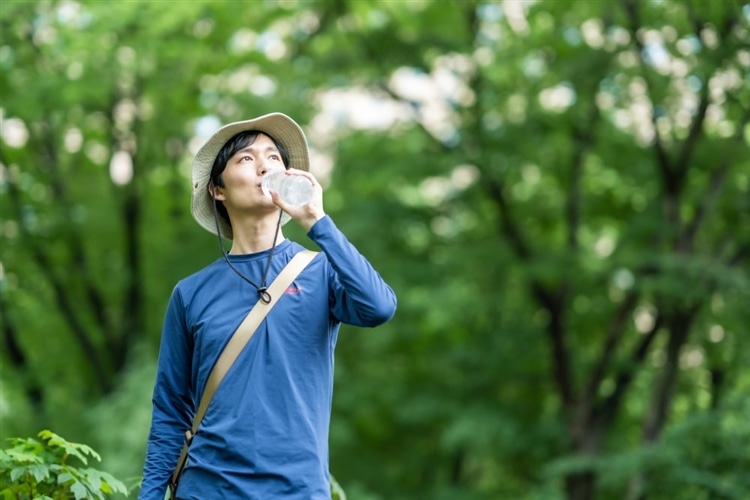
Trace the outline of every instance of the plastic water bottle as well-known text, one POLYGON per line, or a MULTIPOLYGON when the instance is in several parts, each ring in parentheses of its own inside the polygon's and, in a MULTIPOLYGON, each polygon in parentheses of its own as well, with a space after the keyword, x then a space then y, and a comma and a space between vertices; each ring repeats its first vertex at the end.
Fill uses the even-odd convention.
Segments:
POLYGON ((265 174, 262 180, 261 187, 264 194, 270 198, 270 190, 275 190, 285 202, 293 206, 301 206, 309 203, 312 198, 313 192, 313 185, 307 178, 296 175, 286 175, 284 170, 274 170, 265 174))

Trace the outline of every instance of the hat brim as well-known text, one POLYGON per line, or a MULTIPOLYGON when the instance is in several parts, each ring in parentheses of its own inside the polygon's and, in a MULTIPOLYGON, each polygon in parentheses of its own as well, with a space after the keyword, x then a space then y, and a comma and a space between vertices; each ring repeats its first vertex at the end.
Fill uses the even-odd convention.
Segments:
MULTIPOLYGON (((233 137, 240 132, 254 130, 262 132, 277 141, 286 151, 289 157, 289 163, 288 167, 308 171, 310 167, 308 144, 303 131, 294 120, 282 113, 271 113, 253 119, 231 123, 220 128, 211 137, 196 153, 192 166, 192 185, 191 214, 200 226, 212 233, 217 235, 213 203, 213 199, 210 195, 207 187, 214 161, 222 147, 233 137)), ((219 216, 219 224, 221 236, 230 240, 234 237, 230 224, 219 216)), ((285 212, 282 217, 282 225, 291 219, 285 212)))

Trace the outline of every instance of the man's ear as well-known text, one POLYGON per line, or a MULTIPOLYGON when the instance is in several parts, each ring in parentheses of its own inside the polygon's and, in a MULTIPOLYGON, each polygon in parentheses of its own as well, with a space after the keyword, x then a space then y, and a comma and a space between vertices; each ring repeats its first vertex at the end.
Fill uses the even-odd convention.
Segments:
POLYGON ((216 186, 210 181, 207 186, 208 191, 210 196, 218 201, 224 201, 225 198, 222 187, 216 186))

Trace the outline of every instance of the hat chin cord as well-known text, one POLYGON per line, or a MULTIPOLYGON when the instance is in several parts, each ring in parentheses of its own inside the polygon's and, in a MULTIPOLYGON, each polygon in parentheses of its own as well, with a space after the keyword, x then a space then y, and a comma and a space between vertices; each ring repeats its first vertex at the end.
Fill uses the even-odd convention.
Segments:
MULTIPOLYGON (((281 220, 284 212, 280 209, 273 241, 265 268, 260 286, 253 282, 238 270, 231 262, 226 251, 221 233, 217 205, 217 201, 212 194, 212 202, 214 219, 217 235, 219 240, 220 250, 225 261, 232 270, 245 281, 254 287, 257 291, 260 301, 266 304, 270 303, 272 298, 270 294, 267 290, 267 277, 272 259, 274 253, 281 224, 281 220)), ((214 186, 212 181, 210 184, 213 189, 214 186)))

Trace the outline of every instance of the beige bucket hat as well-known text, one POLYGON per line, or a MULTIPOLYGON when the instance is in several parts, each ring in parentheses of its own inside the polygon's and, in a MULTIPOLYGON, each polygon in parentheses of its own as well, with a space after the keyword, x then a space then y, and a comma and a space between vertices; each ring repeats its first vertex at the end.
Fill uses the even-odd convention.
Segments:
MULTIPOLYGON (((210 232, 216 235, 216 225, 214 217, 213 200, 209 193, 207 188, 213 164, 221 148, 236 134, 244 131, 257 130, 271 137, 283 146, 289 157, 289 163, 288 167, 308 171, 310 167, 309 152, 306 138, 302 129, 293 119, 282 113, 271 113, 253 119, 231 123, 219 128, 197 152, 192 165, 192 187, 191 210, 192 215, 199 225, 210 232)), ((222 236, 231 240, 233 236, 231 225, 219 216, 219 224, 222 236)), ((287 222, 290 218, 284 214, 283 222, 287 222)))

